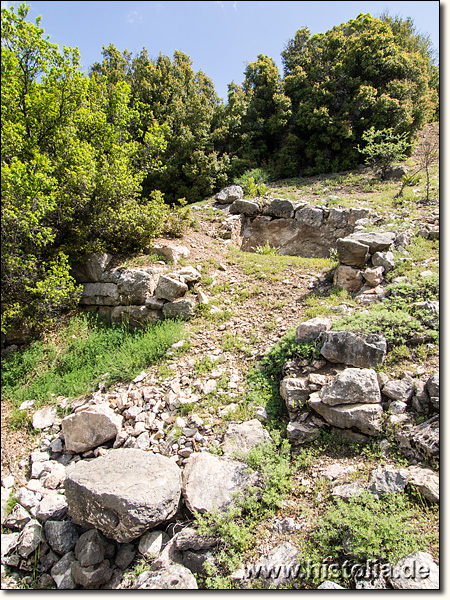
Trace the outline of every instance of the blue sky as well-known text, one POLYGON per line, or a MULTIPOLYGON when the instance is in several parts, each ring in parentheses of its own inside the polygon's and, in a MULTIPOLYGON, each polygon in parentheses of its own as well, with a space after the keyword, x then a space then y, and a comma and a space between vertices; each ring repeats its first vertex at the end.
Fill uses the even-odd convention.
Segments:
MULTIPOLYGON (((281 52, 300 27, 307 26, 313 34, 325 31, 356 16, 361 12, 377 15, 386 10, 393 16, 412 17, 419 31, 430 35, 435 48, 439 49, 440 2, 432 0, 424 1, 206 1, 27 1, 30 8, 29 16, 33 21, 38 15, 42 16, 41 24, 52 41, 60 46, 78 47, 81 54, 81 62, 86 69, 101 58, 102 47, 112 43, 121 51, 126 49, 136 55, 144 46, 152 58, 158 56, 159 52, 172 57, 175 50, 181 50, 192 58, 194 71, 202 70, 211 78, 220 97, 227 98, 227 84, 234 80, 238 84, 242 83, 246 63, 256 60, 258 54, 265 54, 273 58, 282 72, 281 52)), ((20 2, 2 2, 2 7, 16 5, 20 2)))

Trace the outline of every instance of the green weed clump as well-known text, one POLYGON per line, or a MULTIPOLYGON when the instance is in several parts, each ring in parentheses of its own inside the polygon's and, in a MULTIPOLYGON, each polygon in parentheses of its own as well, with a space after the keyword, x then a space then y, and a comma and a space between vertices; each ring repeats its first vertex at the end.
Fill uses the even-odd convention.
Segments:
POLYGON ((409 281, 392 284, 387 288, 389 295, 383 303, 376 304, 368 311, 361 312, 345 317, 334 323, 333 328, 337 330, 355 330, 364 333, 379 333, 385 336, 389 348, 409 344, 415 344, 430 341, 437 343, 439 339, 439 314, 433 315, 427 307, 420 306, 421 303, 438 299, 439 291, 439 277, 437 273, 426 277, 419 278, 413 281, 409 281))
POLYGON ((290 359, 296 356, 309 359, 318 358, 320 354, 320 348, 315 346, 315 342, 299 343, 295 342, 295 329, 291 329, 263 357, 257 367, 250 369, 247 378, 247 385, 246 402, 265 406, 270 419, 279 423, 279 419, 287 415, 284 402, 280 396, 279 389, 284 364, 290 359))
POLYGON ((117 381, 130 381, 143 369, 147 368, 163 357, 170 346, 181 339, 183 334, 183 323, 167 320, 138 331, 130 331, 123 327, 105 325, 86 316, 73 317, 69 323, 46 341, 36 341, 25 350, 17 353, 5 359, 2 364, 2 385, 4 398, 10 401, 15 406, 26 400, 34 400, 35 407, 49 401, 52 396, 61 396, 74 397, 96 390, 100 380, 107 386, 117 381))
POLYGON ((312 533, 311 542, 321 557, 331 556, 335 560, 353 559, 359 563, 371 559, 377 559, 394 563, 399 559, 426 547, 431 542, 430 537, 426 532, 425 518, 403 494, 387 496, 377 500, 374 495, 368 492, 346 502, 340 499, 336 500, 334 506, 320 518, 315 529, 312 533))

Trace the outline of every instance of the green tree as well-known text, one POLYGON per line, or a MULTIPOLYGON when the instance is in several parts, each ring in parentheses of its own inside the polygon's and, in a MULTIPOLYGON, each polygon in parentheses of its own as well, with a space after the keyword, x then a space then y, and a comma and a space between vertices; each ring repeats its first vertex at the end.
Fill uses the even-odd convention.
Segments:
POLYGON ((130 86, 119 81, 113 90, 108 90, 107 83, 99 78, 88 78, 80 71, 78 50, 65 48, 61 51, 46 39, 38 18, 35 24, 27 21, 28 8, 21 4, 16 11, 2 9, 2 86, 1 90, 2 110, 2 244, 1 253, 2 275, 2 332, 24 322, 37 329, 59 312, 74 305, 79 293, 70 274, 70 258, 101 249, 125 251, 139 248, 160 231, 164 206, 162 195, 155 192, 149 202, 140 202, 141 181, 147 172, 161 169, 159 155, 164 149, 163 131, 156 126, 143 133, 143 144, 131 139, 129 129, 138 119, 129 106, 130 86))
MULTIPOLYGON (((186 54, 176 50, 173 60, 161 54, 155 59, 150 58, 145 48, 134 59, 125 51, 122 56, 112 45, 103 50, 104 62, 93 65, 91 73, 104 75, 108 81, 117 79, 128 82, 131 88, 130 106, 138 113, 143 126, 153 124, 163 127, 167 144, 162 157, 165 168, 157 172, 153 171, 143 181, 143 194, 147 197, 154 189, 162 190, 168 202, 174 202, 183 197, 189 202, 197 201, 211 195, 214 190, 226 182, 229 163, 228 156, 215 148, 214 135, 220 103, 211 80, 202 72, 195 73, 192 68, 192 62, 186 54)), ((134 131, 133 138, 140 141, 139 131, 134 131)))
POLYGON ((257 61, 248 64, 245 70, 243 87, 246 97, 246 110, 243 116, 241 126, 242 136, 241 155, 248 160, 247 168, 269 166, 273 163, 275 154, 282 145, 287 131, 287 127, 291 114, 291 100, 283 93, 279 71, 273 59, 264 55, 258 55, 257 61))
POLYGON ((284 84, 285 94, 291 99, 293 115, 290 126, 290 152, 296 156, 298 171, 306 166, 315 171, 325 171, 354 168, 360 159, 358 148, 364 132, 373 126, 377 130, 392 128, 395 134, 406 134, 408 142, 412 142, 416 132, 429 120, 433 112, 436 95, 430 88, 431 73, 429 59, 426 54, 403 42, 403 38, 394 32, 389 22, 363 14, 324 33, 311 36, 306 28, 301 29, 285 49, 282 56, 285 68, 284 84))

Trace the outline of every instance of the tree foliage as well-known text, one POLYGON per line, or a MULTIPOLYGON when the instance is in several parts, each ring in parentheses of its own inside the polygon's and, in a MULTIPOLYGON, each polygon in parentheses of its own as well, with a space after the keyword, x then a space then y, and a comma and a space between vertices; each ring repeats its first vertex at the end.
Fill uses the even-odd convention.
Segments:
POLYGON ((2 246, 1 253, 2 275, 2 332, 15 323, 27 321, 33 327, 41 327, 45 319, 75 304, 78 292, 70 273, 70 257, 102 249, 127 251, 140 247, 160 230, 164 206, 161 195, 156 193, 144 204, 140 199, 140 185, 147 172, 162 168, 157 155, 166 148, 162 129, 156 125, 143 132, 143 143, 131 139, 129 128, 140 119, 129 107, 130 86, 120 81, 112 91, 105 80, 87 77, 80 72, 78 50, 65 48, 61 51, 45 37, 38 18, 35 24, 27 21, 28 9, 22 5, 16 11, 2 9, 2 246))
POLYGON ((361 158, 358 149, 364 132, 372 126, 377 130, 392 128, 395 134, 405 134, 410 143, 417 130, 425 124, 432 114, 436 97, 430 86, 430 62, 424 49, 420 51, 406 42, 403 34, 394 31, 390 23, 361 13, 358 18, 333 28, 324 34, 310 36, 306 28, 301 29, 283 52, 285 93, 292 100, 291 147, 297 156, 297 170, 308 167, 321 172, 353 168, 361 158))

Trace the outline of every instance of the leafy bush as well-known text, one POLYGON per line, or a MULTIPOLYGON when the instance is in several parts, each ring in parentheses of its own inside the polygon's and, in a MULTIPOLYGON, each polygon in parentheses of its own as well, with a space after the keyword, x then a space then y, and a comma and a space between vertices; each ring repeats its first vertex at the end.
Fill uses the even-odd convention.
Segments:
POLYGON ((384 499, 377 500, 372 493, 366 492, 360 496, 352 498, 347 502, 340 499, 336 500, 334 506, 321 517, 312 535, 312 542, 322 557, 331 556, 335 559, 353 558, 360 563, 370 559, 386 560, 392 563, 426 546, 425 520, 403 495, 390 495, 384 499))
POLYGON ((292 329, 264 355, 258 366, 250 370, 247 377, 247 386, 246 401, 255 404, 261 404, 265 406, 270 419, 279 424, 279 419, 286 415, 286 409, 285 404, 280 395, 279 388, 284 364, 292 357, 299 356, 309 359, 316 358, 320 355, 320 348, 316 346, 314 342, 300 343, 295 343, 295 330, 292 329))
POLYGON ((333 324, 333 328, 337 330, 351 329, 364 333, 380 333, 385 337, 389 347, 398 346, 403 344, 425 340, 437 341, 439 336, 439 316, 431 314, 429 310, 415 304, 436 299, 439 293, 439 276, 435 274, 425 278, 418 278, 414 281, 402 282, 388 286, 389 295, 383 303, 375 304, 370 310, 347 316, 333 324))
POLYGON ((268 175, 260 168, 246 171, 242 176, 235 180, 235 184, 239 185, 243 188, 244 196, 252 197, 265 195, 269 189, 265 184, 268 180, 268 175))
POLYGON ((370 165, 374 170, 379 169, 383 180, 386 173, 396 162, 400 162, 406 158, 407 152, 410 148, 410 144, 408 143, 406 133, 401 134, 395 134, 393 128, 389 128, 377 131, 372 127, 363 133, 361 137, 365 145, 360 151, 365 157, 365 162, 370 165))

